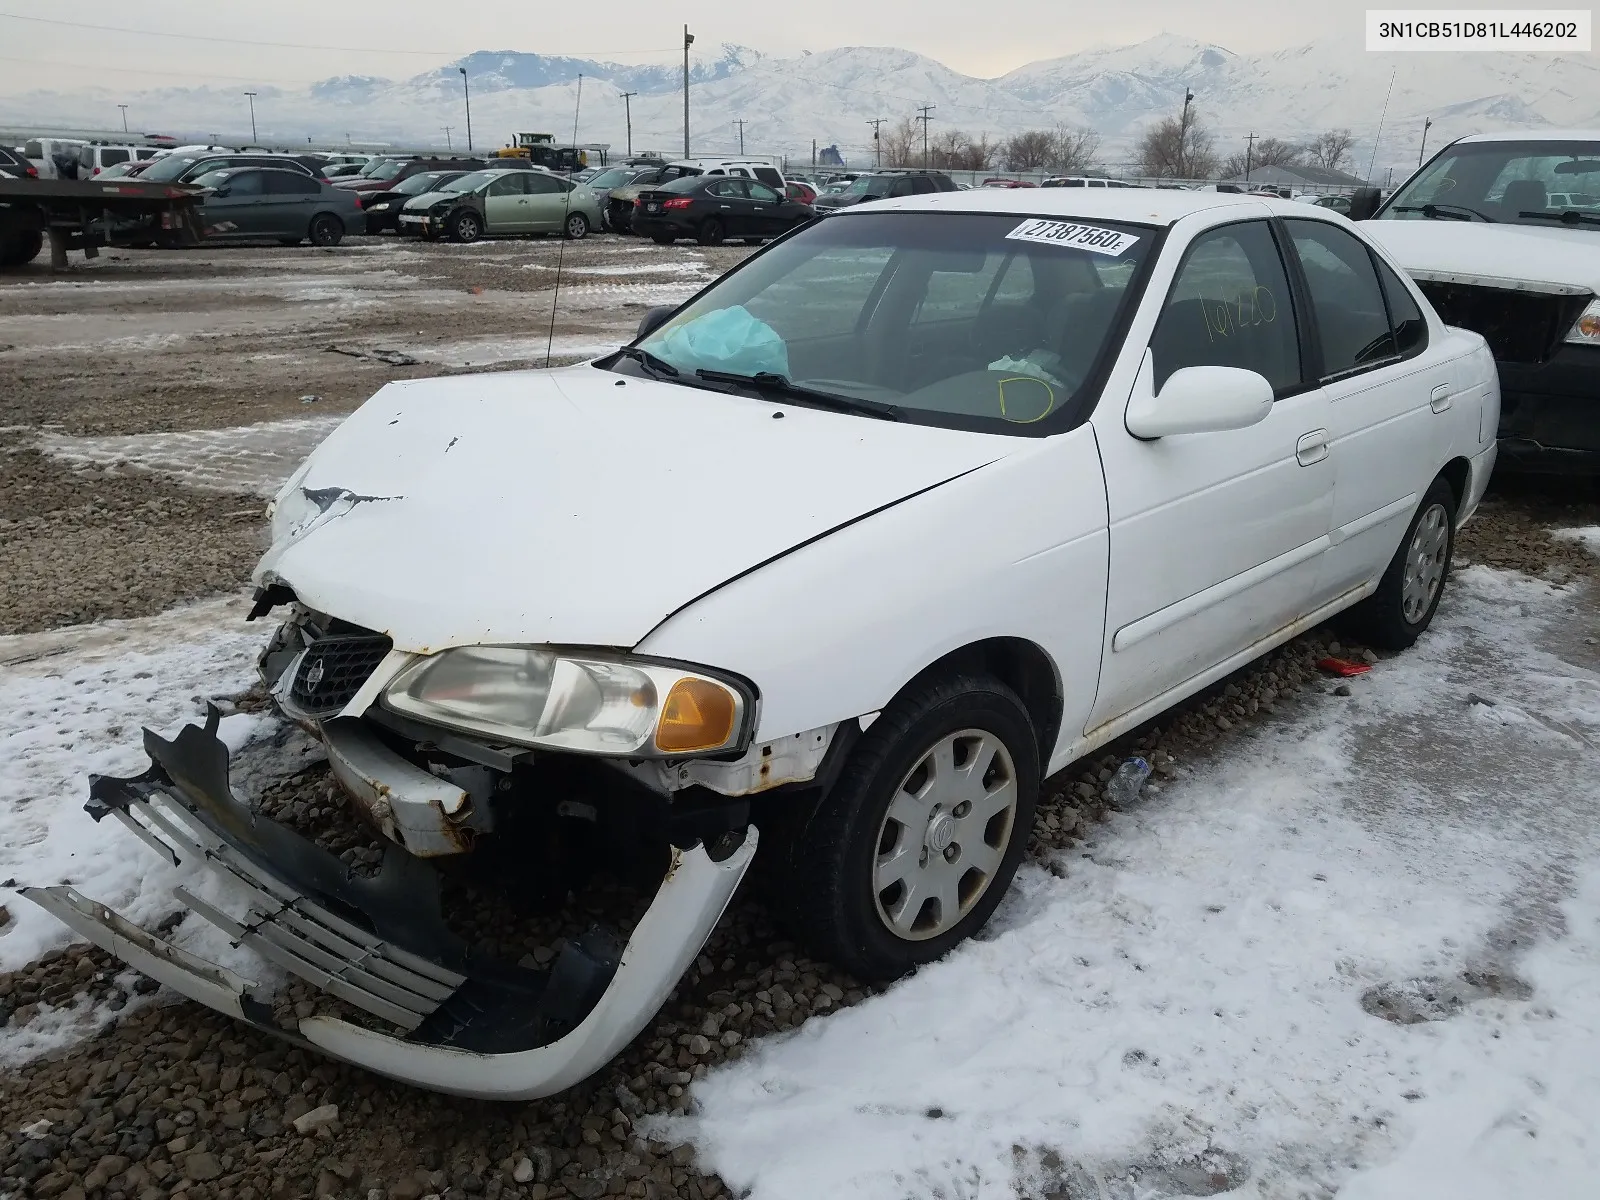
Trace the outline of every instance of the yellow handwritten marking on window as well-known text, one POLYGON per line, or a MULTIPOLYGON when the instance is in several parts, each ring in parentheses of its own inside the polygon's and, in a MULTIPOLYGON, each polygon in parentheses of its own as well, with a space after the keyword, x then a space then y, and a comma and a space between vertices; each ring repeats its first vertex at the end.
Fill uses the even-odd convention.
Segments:
POLYGON ((1046 382, 1034 376, 1015 376, 1002 379, 998 382, 1000 415, 1011 423, 1033 423, 1043 419, 1052 412, 1056 402, 1055 390, 1046 382), (1015 393, 1030 388, 1043 389, 1044 408, 1035 416, 1012 416, 1008 409, 1007 384, 1012 385, 1026 385, 1020 389, 1013 386, 1013 403, 1022 398, 1015 393))
POLYGON ((1241 287, 1233 300, 1201 298, 1201 313, 1210 341, 1230 337, 1249 328, 1272 323, 1276 318, 1276 301, 1272 292, 1263 285, 1241 287))

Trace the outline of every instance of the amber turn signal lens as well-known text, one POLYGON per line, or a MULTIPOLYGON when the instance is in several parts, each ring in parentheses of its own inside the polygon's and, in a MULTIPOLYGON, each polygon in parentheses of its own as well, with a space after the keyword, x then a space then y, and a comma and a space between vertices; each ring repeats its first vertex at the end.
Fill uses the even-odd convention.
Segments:
POLYGON ((1578 320, 1577 327, 1582 336, 1593 339, 1600 339, 1600 315, 1586 313, 1578 320))
POLYGON ((684 678, 674 683, 663 704, 655 735, 656 748, 665 753, 681 753, 717 749, 727 744, 733 736, 737 711, 735 697, 728 689, 704 679, 684 678))

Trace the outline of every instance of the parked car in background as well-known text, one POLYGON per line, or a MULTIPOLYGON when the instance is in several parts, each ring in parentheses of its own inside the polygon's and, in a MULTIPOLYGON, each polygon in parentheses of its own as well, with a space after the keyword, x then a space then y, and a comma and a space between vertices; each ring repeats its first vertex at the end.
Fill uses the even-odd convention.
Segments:
POLYGON ((218 169, 196 178, 193 185, 206 189, 200 215, 207 241, 276 240, 289 246, 307 239, 321 247, 337 246, 346 234, 360 233, 365 227, 358 197, 313 177, 303 169, 246 167, 218 169))
POLYGON ((539 167, 485 169, 463 175, 437 190, 408 199, 399 216, 399 231, 471 244, 485 236, 558 233, 577 240, 600 226, 601 214, 593 193, 583 186, 539 167))
POLYGON ((47 179, 64 178, 76 178, 76 164, 79 147, 85 143, 80 139, 29 138, 18 151, 37 169, 38 177, 47 179), (60 162, 70 158, 73 165, 71 174, 63 174, 60 162))
POLYGON ((111 145, 95 143, 84 143, 78 149, 79 178, 92 178, 98 175, 106 168, 120 163, 152 160, 163 155, 163 150, 157 147, 126 145, 111 145))
POLYGON ((331 181, 335 179, 352 177, 358 175, 364 164, 360 163, 332 163, 325 170, 324 177, 331 181))
POLYGON ((362 196, 362 209, 366 219, 365 233, 378 234, 388 230, 399 231, 399 217, 406 203, 417 196, 437 190, 469 173, 464 170, 421 172, 411 175, 385 190, 362 196))
POLYGON ((607 209, 611 191, 615 188, 624 186, 642 177, 655 168, 645 168, 618 166, 594 171, 587 180, 578 180, 577 176, 572 177, 575 182, 582 182, 595 196, 602 213, 602 227, 609 224, 607 209))
POLYGON ((1343 215, 1349 215, 1351 208, 1351 198, 1343 195, 1326 195, 1317 197, 1314 202, 1316 206, 1330 209, 1343 215))
POLYGON ((683 178, 640 192, 631 221, 633 231, 664 245, 690 236, 703 245, 720 245, 726 238, 737 238, 752 246, 814 219, 815 211, 810 205, 792 201, 776 190, 754 179, 710 174, 683 178))
MULTIPOLYGON (((383 191, 416 174, 435 171, 456 171, 467 172, 483 170, 487 166, 484 159, 472 157, 410 156, 373 160, 354 177, 343 177, 336 181, 336 186, 362 194, 383 191)), ((502 169, 497 160, 496 169, 502 169)))
POLYGON ((851 206, 870 200, 959 190, 954 182, 945 172, 936 170, 909 169, 878 172, 859 176, 841 193, 820 195, 814 203, 820 213, 851 206))
POLYGON ((809 205, 814 202, 818 194, 816 187, 811 183, 792 178, 785 181, 784 194, 788 199, 795 202, 809 205))
POLYGON ((290 156, 263 152, 248 153, 207 151, 203 152, 174 152, 158 159, 145 168, 139 177, 146 182, 187 183, 218 170, 233 168, 253 167, 287 170, 314 177, 311 170, 290 156))
POLYGON ((19 178, 40 178, 40 172, 27 157, 10 149, 0 148, 0 169, 4 169, 13 176, 19 178))
POLYGON ((671 166, 698 168, 698 173, 714 175, 729 175, 757 179, 772 188, 781 190, 785 182, 782 173, 769 162, 755 159, 686 159, 674 161, 671 166))
POLYGON ((981 186, 989 188, 1030 188, 1039 186, 1029 181, 998 177, 993 177, 983 181, 981 186))
POLYGON ((1482 333, 1495 355, 1502 398, 1499 427, 1502 469, 1600 476, 1600 211, 1567 202, 1573 194, 1600 195, 1600 131, 1538 131, 1475 134, 1445 146, 1374 211, 1375 191, 1358 192, 1351 202, 1351 216, 1374 216, 1359 227, 1402 264, 1447 323, 1482 333))
POLYGON ((698 167, 686 164, 663 164, 645 169, 628 182, 612 188, 607 196, 605 214, 607 227, 614 231, 625 233, 630 231, 635 202, 643 189, 662 186, 676 179, 693 177, 702 173, 698 167))
POLYGON ((1095 176, 1052 176, 1046 178, 1039 186, 1046 188, 1066 187, 1075 188, 1081 187, 1090 188, 1127 188, 1135 186, 1124 181, 1095 176))

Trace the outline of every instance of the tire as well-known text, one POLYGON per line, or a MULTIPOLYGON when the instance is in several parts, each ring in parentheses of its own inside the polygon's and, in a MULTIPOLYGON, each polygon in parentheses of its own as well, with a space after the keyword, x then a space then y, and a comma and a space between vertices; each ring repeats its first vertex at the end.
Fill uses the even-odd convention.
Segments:
POLYGON ((40 254, 44 244, 43 234, 35 230, 21 230, 8 234, 0 232, 0 268, 20 267, 31 262, 40 254))
POLYGON ((1436 479, 1425 494, 1374 594, 1349 610, 1346 623, 1352 634, 1379 649, 1398 650, 1409 648, 1430 625, 1448 580, 1454 546, 1456 498, 1450 485, 1443 478, 1436 479))
POLYGON ((759 246, 763 243, 765 239, 758 237, 748 237, 741 240, 747 246, 759 246))
POLYGON ((671 245, 675 243, 676 239, 672 235, 658 234, 652 236, 652 240, 655 244, 662 245, 671 245))
POLYGON ((313 217, 308 232, 309 239, 315 247, 334 247, 340 243, 344 235, 344 225, 338 217, 328 213, 323 213, 313 217))
POLYGON ((482 222, 475 212, 464 211, 457 214, 450 224, 450 240, 465 244, 475 243, 483 234, 482 222))
POLYGON ((837 781, 787 848, 780 866, 788 921, 814 952, 865 980, 888 980, 939 957, 983 927, 1004 895, 1029 839, 1040 782, 1039 747, 1028 713, 1011 688, 986 675, 963 674, 916 685, 894 701, 855 743, 837 781), (950 784, 941 785, 928 777, 931 759, 942 749, 950 752, 950 784), (979 754, 988 767, 974 789, 956 770, 979 754))
POLYGON ((565 225, 565 236, 570 240, 582 240, 589 232, 590 227, 587 217, 582 212, 568 214, 565 225))
POLYGON ((712 216, 705 219, 701 224, 697 232, 697 240, 699 244, 709 246, 717 246, 723 244, 725 233, 723 224, 719 218, 712 216))

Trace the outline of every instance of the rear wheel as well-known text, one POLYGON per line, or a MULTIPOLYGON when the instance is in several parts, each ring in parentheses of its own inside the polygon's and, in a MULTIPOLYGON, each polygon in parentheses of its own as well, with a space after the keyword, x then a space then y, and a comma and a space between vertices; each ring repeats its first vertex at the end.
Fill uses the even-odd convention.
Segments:
POLYGON ((333 247, 339 244, 344 234, 344 227, 339 218, 331 214, 323 213, 314 217, 310 225, 308 235, 313 245, 321 247, 333 247))
POLYGON ((652 235, 652 241, 659 245, 669 245, 674 244, 676 239, 673 236, 664 234, 652 235))
POLYGON ((919 685, 895 700, 859 739, 834 786, 790 844, 782 867, 789 920, 816 952, 863 979, 889 979, 941 956, 986 924, 1012 879, 1031 830, 1039 785, 1039 747, 1028 713, 1011 688, 989 676, 964 674, 919 685))
POLYGON ((587 236, 589 229, 589 223, 587 217, 582 213, 570 213, 567 218, 565 225, 565 236, 572 240, 580 240, 587 236))
POLYGON ((1346 622, 1355 636, 1380 649, 1398 650, 1410 647, 1432 622, 1447 581, 1454 547, 1456 502, 1454 492, 1444 479, 1436 479, 1425 495, 1374 594, 1349 610, 1346 622))
POLYGON ((295 238, 280 238, 278 240, 280 245, 293 247, 300 245, 303 239, 295 238))
POLYGON ((457 214, 450 226, 450 236, 455 241, 468 244, 476 242, 481 237, 483 230, 482 224, 476 213, 471 211, 464 211, 457 214))
POLYGON ((700 245, 716 246, 723 243, 725 235, 724 226, 719 218, 712 216, 705 219, 698 228, 697 239, 700 245))
POLYGON ((44 241, 42 232, 31 230, 23 230, 10 233, 0 232, 0 268, 22 266, 34 260, 42 249, 44 241))

